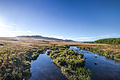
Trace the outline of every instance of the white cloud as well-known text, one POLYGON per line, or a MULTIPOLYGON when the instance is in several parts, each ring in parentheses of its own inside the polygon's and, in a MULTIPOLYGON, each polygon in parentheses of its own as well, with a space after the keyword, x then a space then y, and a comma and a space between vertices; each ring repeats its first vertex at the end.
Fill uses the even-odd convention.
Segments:
POLYGON ((10 26, 2 22, 0 22, 0 31, 7 29, 5 30, 7 30, 13 27, 14 26, 10 26))
POLYGON ((116 38, 120 37, 120 34, 114 33, 110 33, 112 34, 101 35, 89 37, 82 37, 72 38, 73 40, 80 41, 92 41, 105 38, 116 38))
POLYGON ((27 35, 31 33, 33 33, 29 30, 25 31, 26 30, 21 30, 17 29, 16 25, 17 26, 18 25, 14 24, 10 25, 3 22, 0 22, 0 37, 14 37, 18 35, 27 35))
MULTIPOLYGON (((0 37, 12 37, 20 35, 33 35, 33 33, 29 30, 24 30, 18 29, 17 24, 11 24, 13 25, 7 24, 5 23, 0 20, 0 37)), ((78 37, 66 37, 59 35, 51 35, 47 34, 49 35, 45 35, 43 34, 44 35, 40 34, 40 35, 48 37, 52 37, 62 39, 71 39, 77 41, 93 41, 99 39, 105 38, 109 38, 120 37, 120 34, 115 33, 111 33, 111 34, 102 35, 98 36, 100 35, 96 36, 92 36, 78 37)), ((35 35, 37 35, 36 33, 35 35)))
POLYGON ((46 34, 48 35, 44 34, 40 34, 41 36, 50 37, 61 39, 67 39, 65 37, 58 35, 52 35, 46 34))

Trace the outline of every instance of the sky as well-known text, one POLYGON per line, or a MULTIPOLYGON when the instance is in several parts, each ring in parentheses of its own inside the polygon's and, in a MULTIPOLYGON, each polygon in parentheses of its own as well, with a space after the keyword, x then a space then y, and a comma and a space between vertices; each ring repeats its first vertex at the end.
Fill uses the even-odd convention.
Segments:
POLYGON ((116 38, 120 37, 120 0, 0 0, 0 37, 12 37, 20 35, 40 35, 50 37, 54 37, 62 39, 70 39, 78 41, 92 41, 103 38, 111 38, 115 37, 116 38))

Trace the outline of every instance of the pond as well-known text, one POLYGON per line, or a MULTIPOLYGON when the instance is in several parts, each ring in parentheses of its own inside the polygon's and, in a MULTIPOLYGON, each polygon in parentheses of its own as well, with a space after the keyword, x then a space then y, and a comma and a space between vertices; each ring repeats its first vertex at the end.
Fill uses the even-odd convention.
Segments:
MULTIPOLYGON (((78 50, 80 49, 75 46, 70 46, 69 50, 70 49, 72 49, 80 54, 80 53, 83 54, 84 54, 84 58, 86 58, 86 61, 85 66, 88 70, 89 68, 92 74, 91 77, 92 80, 120 80, 120 63, 118 62, 113 61, 115 60, 108 59, 103 56, 101 56, 97 54, 84 50, 78 50)), ((66 78, 61 72, 60 68, 59 68, 54 64, 52 63, 52 59, 50 58, 49 57, 46 53, 48 52, 46 50, 45 54, 40 54, 38 58, 36 58, 38 59, 31 62, 31 66, 30 70, 32 74, 32 75, 30 79, 31 80, 67 80, 66 78)))
POLYGON ((31 62, 31 66, 30 70, 32 73, 32 75, 30 79, 28 80, 67 80, 63 74, 61 72, 60 68, 59 68, 54 64, 52 63, 52 59, 50 59, 48 55, 46 53, 44 54, 40 54, 38 58, 36 58, 38 59, 31 62))
POLYGON ((80 53, 84 54, 84 58, 86 58, 86 63, 85 64, 86 68, 91 69, 89 70, 93 73, 92 74, 91 76, 92 80, 120 80, 120 62, 116 62, 113 60, 108 59, 103 56, 101 56, 97 54, 87 51, 83 50, 79 50, 76 46, 71 46, 70 49, 72 49, 77 52, 80 53))

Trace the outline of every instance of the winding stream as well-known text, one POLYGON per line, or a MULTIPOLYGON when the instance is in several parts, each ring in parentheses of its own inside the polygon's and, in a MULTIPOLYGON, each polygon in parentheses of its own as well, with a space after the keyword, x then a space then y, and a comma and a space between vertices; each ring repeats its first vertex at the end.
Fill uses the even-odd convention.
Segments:
POLYGON ((31 62, 31 67, 30 71, 32 72, 32 76, 31 76, 30 80, 68 80, 64 77, 66 76, 62 76, 64 75, 61 73, 60 67, 59 69, 55 64, 52 63, 52 59, 50 59, 48 55, 46 53, 44 54, 40 54, 38 58, 36 58, 38 59, 31 62))
POLYGON ((81 53, 84 54, 84 58, 86 58, 86 61, 85 66, 89 69, 91 69, 89 70, 93 73, 92 74, 91 76, 92 80, 120 80, 120 63, 119 62, 115 62, 114 60, 107 59, 103 56, 101 56, 97 54, 87 51, 83 50, 78 50, 80 49, 74 46, 71 46, 70 49, 74 49, 72 50, 79 52, 77 53, 81 53), (97 58, 94 57, 97 56, 97 58), (96 63, 96 64, 93 63, 97 62, 96 63))
MULTIPOLYGON (((74 49, 72 50, 79 52, 77 53, 81 53, 84 54, 84 58, 86 58, 86 62, 85 65, 92 73, 91 77, 92 79, 93 80, 120 80, 120 64, 119 62, 115 62, 114 60, 107 59, 103 56, 101 56, 91 52, 83 50, 79 50, 77 47, 73 46, 71 46, 70 49, 74 49), (97 56, 97 58, 94 57, 97 56)), ((30 71, 32 72, 32 76, 31 76, 30 80, 67 80, 63 74, 62 74, 60 69, 57 67, 56 66, 56 65, 52 63, 52 58, 51 60, 47 54, 46 56, 46 52, 45 54, 40 54, 38 58, 36 58, 38 59, 31 62, 31 67, 30 71)))

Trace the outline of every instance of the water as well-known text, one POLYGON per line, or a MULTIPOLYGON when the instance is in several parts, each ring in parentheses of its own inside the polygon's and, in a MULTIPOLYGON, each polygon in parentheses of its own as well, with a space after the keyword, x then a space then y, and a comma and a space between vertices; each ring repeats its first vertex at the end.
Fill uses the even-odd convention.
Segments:
POLYGON ((62 74, 60 68, 56 67, 56 65, 52 63, 52 59, 49 58, 48 55, 44 54, 40 54, 38 58, 36 58, 38 59, 31 62, 31 66, 30 71, 32 72, 32 76, 31 76, 30 80, 68 80, 64 77, 66 76, 62 76, 64 75, 62 74))
MULTIPOLYGON (((103 56, 101 56, 97 54, 87 51, 83 50, 79 50, 77 47, 73 46, 71 46, 70 49, 74 49, 72 50, 79 52, 77 53, 81 53, 84 54, 84 58, 86 58, 86 62, 85 65, 92 73, 91 77, 92 79, 93 80, 120 80, 120 64, 119 62, 115 62, 114 60, 107 59, 103 56), (96 62, 97 64, 95 65, 94 63, 96 62), (96 56, 97 56, 97 58, 93 57, 96 56)), ((30 79, 31 80, 67 80, 63 74, 61 72, 60 68, 56 67, 56 65, 52 63, 52 59, 51 59, 45 54, 40 54, 38 58, 37 59, 37 60, 32 61, 31 64, 31 69, 30 69, 32 73, 32 75, 30 79)))
POLYGON ((71 46, 70 49, 74 49, 73 50, 78 52, 79 53, 80 53, 84 54, 84 58, 86 58, 86 61, 85 66, 89 69, 91 69, 89 70, 93 73, 92 74, 91 76, 92 80, 120 80, 120 62, 116 62, 113 60, 107 59, 103 56, 101 56, 91 52, 83 50, 79 50, 77 47, 73 46, 71 46), (97 64, 96 65, 94 64, 96 61, 97 64), (93 56, 97 56, 97 58, 96 58, 93 56))

